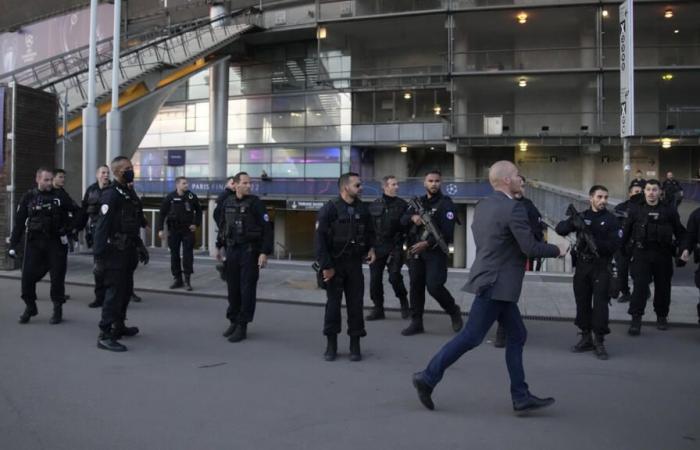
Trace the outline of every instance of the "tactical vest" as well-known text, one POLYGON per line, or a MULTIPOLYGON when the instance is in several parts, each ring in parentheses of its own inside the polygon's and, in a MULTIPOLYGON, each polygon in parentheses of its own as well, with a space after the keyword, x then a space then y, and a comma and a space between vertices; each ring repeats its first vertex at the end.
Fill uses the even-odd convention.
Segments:
POLYGON ((55 195, 34 190, 34 195, 28 206, 28 212, 27 229, 28 233, 34 236, 40 235, 49 236, 60 234, 64 225, 64 214, 61 208, 61 201, 55 195))
POLYGON ((336 218, 330 225, 331 237, 331 241, 334 254, 340 256, 341 254, 355 250, 361 250, 366 246, 365 237, 366 228, 365 223, 367 211, 362 204, 358 201, 356 206, 349 206, 340 198, 331 201, 336 210, 336 218))
POLYGON ((115 190, 122 198, 116 225, 113 229, 115 234, 118 233, 130 238, 135 238, 139 236, 140 230, 140 222, 141 208, 138 200, 133 193, 118 186, 114 186, 115 190))
POLYGON ((89 191, 87 199, 87 203, 86 212, 92 221, 96 221, 99 215, 99 209, 101 193, 101 190, 98 185, 89 191))
POLYGON ((193 207, 194 195, 188 191, 182 196, 174 196, 170 201, 170 209, 167 218, 169 227, 179 227, 188 226, 194 224, 194 209, 193 207))
POLYGON ((261 225, 254 215, 252 208, 252 197, 248 196, 241 200, 234 196, 230 196, 225 201, 224 205, 225 233, 227 242, 231 244, 241 244, 259 241, 262 238, 263 230, 261 225))
POLYGON ((646 245, 658 245, 671 246, 673 243, 673 228, 672 224, 668 222, 667 210, 660 208, 655 211, 649 211, 643 209, 645 214, 642 219, 635 222, 632 234, 632 239, 643 247, 646 245))
MULTIPOLYGON (((429 199, 421 197, 417 199, 432 218, 434 218, 437 212, 448 197, 442 196, 439 201, 432 206, 427 205, 429 199)), ((423 240, 427 238, 424 225, 417 225, 411 222, 410 234, 413 238, 413 241, 419 240, 423 240)), ((438 228, 438 225, 434 219, 433 222, 438 228)), ((416 211, 413 213, 418 214, 418 212, 416 211)))
POLYGON ((399 227, 399 222, 404 210, 404 205, 398 200, 393 201, 389 206, 383 197, 368 205, 378 243, 392 242, 397 238, 396 234, 399 227))

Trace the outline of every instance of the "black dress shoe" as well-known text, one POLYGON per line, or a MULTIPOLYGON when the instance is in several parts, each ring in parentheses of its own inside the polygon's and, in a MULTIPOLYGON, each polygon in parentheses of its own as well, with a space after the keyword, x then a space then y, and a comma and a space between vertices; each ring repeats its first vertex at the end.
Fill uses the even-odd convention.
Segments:
POLYGON ((422 321, 412 320, 408 327, 401 331, 401 334, 405 336, 410 336, 422 333, 424 332, 423 324, 422 321))
POLYGON ((374 307, 371 313, 366 316, 366 320, 371 321, 381 320, 385 319, 385 313, 383 308, 374 307))
POLYGON ((110 351, 115 352, 123 352, 127 351, 127 347, 117 341, 111 334, 101 333, 98 338, 97 347, 101 349, 110 351))
POLYGON ((434 389, 422 380, 421 372, 413 374, 412 379, 412 383, 418 394, 419 399, 423 406, 429 410, 434 410, 434 404, 432 400, 431 395, 433 390, 434 389))
POLYGON ((513 407, 514 411, 521 413, 535 410, 540 409, 547 407, 551 405, 555 402, 554 398, 549 397, 547 398, 539 398, 531 394, 528 394, 528 397, 524 400, 516 403, 516 402, 513 403, 513 407))
POLYGON ((118 324, 113 327, 112 335, 116 341, 122 337, 131 337, 136 336, 140 332, 139 328, 135 326, 131 327, 128 327, 123 324, 118 324))
POLYGON ((324 356, 325 361, 334 361, 337 356, 337 335, 327 335, 327 345, 326 350, 324 356))
POLYGON ((228 341, 234 343, 244 341, 247 337, 247 323, 240 323, 236 328, 231 336, 229 336, 228 341))
POLYGON ((94 301, 88 304, 88 307, 91 308, 101 308, 103 305, 103 300, 101 300, 95 299, 94 301))
POLYGON ((38 310, 36 305, 35 303, 30 305, 26 306, 25 310, 21 316, 20 315, 19 322, 21 324, 27 324, 30 320, 30 318, 35 316, 38 314, 38 310))
POLYGON ((231 336, 234 332, 236 330, 237 324, 238 323, 231 323, 228 327, 223 333, 222 335, 227 338, 231 336))
POLYGON ((138 303, 142 301, 142 298, 134 293, 132 293, 131 296, 130 301, 138 303))
POLYGON ((463 320, 462 315, 460 310, 458 308, 457 312, 454 313, 450 315, 451 319, 451 324, 452 328, 455 333, 459 332, 462 329, 463 325, 463 320))

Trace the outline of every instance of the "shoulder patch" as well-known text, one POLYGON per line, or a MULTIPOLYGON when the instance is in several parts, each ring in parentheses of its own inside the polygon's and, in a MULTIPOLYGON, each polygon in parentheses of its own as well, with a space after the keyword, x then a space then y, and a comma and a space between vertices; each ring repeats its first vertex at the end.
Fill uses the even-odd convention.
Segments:
POLYGON ((317 220, 315 223, 315 229, 317 230, 319 227, 319 223, 317 220))
POLYGON ((454 213, 452 211, 448 211, 446 214, 447 219, 449 220, 453 220, 454 218, 454 213))
POLYGON ((266 222, 269 222, 269 216, 266 212, 263 216, 263 220, 266 222))
POLYGON ((622 229, 619 229, 618 232, 619 239, 620 238, 622 239, 624 235, 624 233, 622 229))
POLYGON ((108 213, 109 209, 109 205, 107 204, 102 204, 100 211, 102 215, 106 215, 108 213))

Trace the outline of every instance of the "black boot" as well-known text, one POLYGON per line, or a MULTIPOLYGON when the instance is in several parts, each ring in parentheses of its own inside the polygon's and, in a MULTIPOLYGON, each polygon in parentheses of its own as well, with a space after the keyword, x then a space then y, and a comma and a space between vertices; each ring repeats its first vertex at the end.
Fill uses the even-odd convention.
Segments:
POLYGON ((458 307, 455 313, 451 314, 450 313, 452 329, 455 333, 459 332, 462 329, 463 325, 463 320, 461 312, 459 308, 458 307))
POLYGON ((593 350, 594 348, 591 332, 588 330, 582 330, 580 333, 581 337, 578 343, 574 345, 570 350, 575 353, 579 353, 593 350))
POLYGON ((664 331, 668 330, 668 322, 666 317, 662 317, 660 316, 658 317, 657 318, 657 329, 660 330, 664 331))
POLYGON ((506 333, 505 329, 501 324, 499 321, 497 328, 496 335, 494 342, 494 347, 499 348, 504 348, 506 345, 506 333))
POLYGON ((131 296, 130 301, 138 303, 142 301, 142 298, 133 292, 132 292, 131 296))
POLYGON ((51 318, 50 319, 50 324, 58 324, 62 322, 62 304, 57 302, 54 302, 53 307, 53 313, 51 318))
POLYGON ((385 319, 385 313, 383 307, 381 307, 375 306, 372 311, 371 313, 366 316, 366 320, 370 321, 381 320, 385 319))
POLYGON ((642 324, 641 317, 640 315, 634 315, 636 316, 632 316, 632 318, 629 329, 628 330, 628 334, 632 336, 636 336, 640 335, 641 331, 642 324))
POLYGON ((169 286, 170 289, 174 289, 178 288, 183 287, 183 281, 181 276, 175 276, 174 279, 173 283, 169 286))
POLYGON ((117 339, 113 336, 111 332, 101 332, 98 338, 97 347, 101 349, 110 351, 115 352, 122 352, 127 351, 127 347, 117 341, 117 339))
POLYGON ((337 335, 333 334, 331 335, 327 335, 327 345, 326 350, 324 354, 324 359, 327 361, 334 361, 337 356, 337 335))
POLYGON ((408 319, 410 316, 410 308, 408 300, 406 297, 399 298, 401 310, 401 315, 402 319, 408 319))
POLYGON ((247 323, 240 323, 235 329, 233 333, 229 336, 228 341, 233 343, 242 341, 247 338, 247 323))
POLYGON ((596 336, 593 343, 594 347, 594 353, 597 358, 601 360, 607 360, 609 356, 606 349, 604 345, 604 340, 603 336, 596 336))
POLYGON ((89 303, 88 306, 90 308, 101 308, 103 305, 103 300, 99 299, 94 299, 93 302, 89 303))
POLYGON ((115 323, 113 327, 112 334, 115 340, 121 339, 123 337, 132 337, 138 334, 140 331, 138 327, 128 327, 122 322, 118 323, 115 323))
POLYGON ((192 291, 192 287, 190 283, 190 274, 185 274, 184 279, 184 285, 186 290, 188 291, 192 291))
POLYGON ((424 332, 423 323, 421 319, 417 319, 413 318, 408 327, 401 331, 401 334, 405 336, 410 336, 422 333, 424 332))
POLYGON ((21 316, 20 315, 19 322, 21 324, 25 324, 29 322, 31 317, 33 317, 37 315, 38 314, 38 310, 35 302, 30 302, 32 303, 27 304, 25 310, 21 316))
POLYGON ((226 329, 222 335, 227 338, 229 338, 235 331, 237 327, 237 323, 233 322, 231 322, 227 329, 226 329))
POLYGON ((350 361, 360 361, 362 358, 360 346, 360 336, 351 336, 350 341, 350 361))

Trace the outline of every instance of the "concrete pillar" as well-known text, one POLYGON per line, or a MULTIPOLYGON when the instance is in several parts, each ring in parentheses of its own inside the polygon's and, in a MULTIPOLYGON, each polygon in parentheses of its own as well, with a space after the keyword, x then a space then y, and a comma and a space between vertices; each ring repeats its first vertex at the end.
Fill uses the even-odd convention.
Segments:
MULTIPOLYGON (((227 59, 215 65, 210 70, 209 101, 210 114, 209 141, 209 175, 211 179, 223 181, 226 177, 227 157, 228 104, 229 68, 229 63, 227 59)), ((208 235, 210 253, 214 255, 216 234, 212 232, 213 222, 213 215, 214 201, 209 200, 210 228, 208 235)))
POLYGON ((111 81, 111 110, 107 115, 107 146, 106 160, 108 164, 117 156, 122 155, 122 118, 118 103, 119 95, 120 52, 121 10, 121 0, 114 0, 113 44, 112 74, 111 81))
POLYGON ((474 155, 474 151, 470 147, 465 149, 459 149, 454 155, 454 178, 457 180, 471 180, 477 178, 477 167, 474 155))
POLYGON ((215 199, 209 199, 207 209, 207 242, 210 256, 215 257, 218 251, 216 247, 216 239, 218 232, 218 228, 214 220, 213 216, 213 212, 216 206, 215 199))
MULTIPOLYGON (((459 72, 471 70, 476 67, 476 62, 477 54, 469 55, 468 30, 455 24, 453 35, 454 36, 453 47, 453 70, 459 72)), ((468 110, 466 90, 460 90, 457 84, 453 82, 452 103, 453 101, 452 129, 454 134, 459 135, 464 135, 468 134, 468 110)))
POLYGON ((408 177, 408 153, 401 153, 399 149, 391 148, 375 148, 374 169, 374 179, 380 179, 384 176, 391 174, 397 177, 397 179, 402 180, 408 177))
POLYGON ((474 219, 474 213, 475 205, 467 205, 466 214, 465 227, 466 241, 466 266, 468 270, 474 262, 476 255, 476 247, 473 235, 471 229, 474 219))
POLYGON ((99 112, 95 105, 96 95, 96 44, 97 10, 98 4, 97 0, 91 0, 90 5, 89 57, 88 62, 88 98, 87 103, 82 112, 83 121, 82 176, 82 188, 81 192, 85 192, 88 186, 94 182, 94 175, 97 165, 97 159, 99 143, 99 112))
POLYGON ((596 183, 595 170, 596 162, 596 158, 600 155, 596 154, 591 154, 584 151, 582 155, 581 174, 581 191, 587 192, 596 183))
POLYGON ((466 216, 466 205, 457 205, 457 216, 459 219, 459 224, 455 225, 454 238, 454 242, 453 267, 460 268, 464 268, 466 264, 467 243, 466 245, 467 238, 466 225, 467 221, 466 216))

